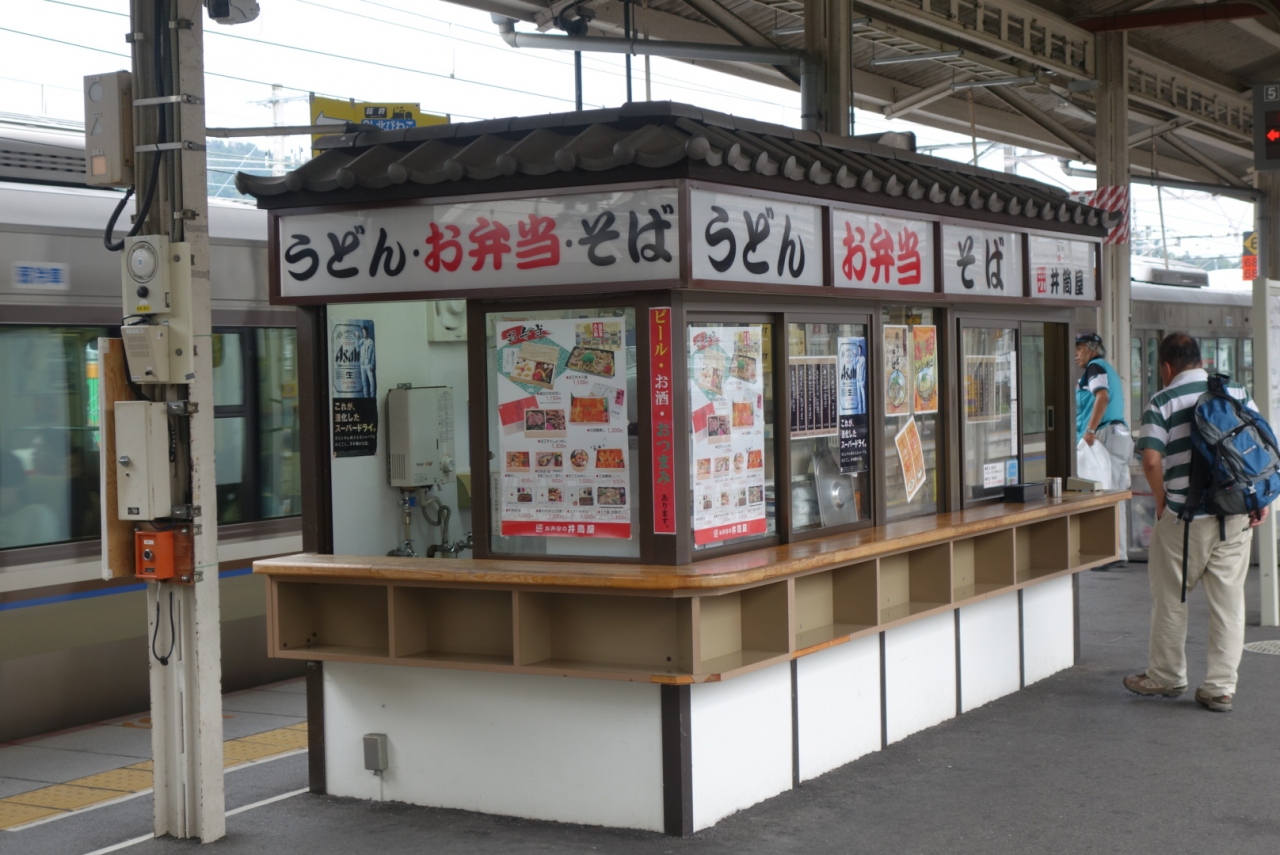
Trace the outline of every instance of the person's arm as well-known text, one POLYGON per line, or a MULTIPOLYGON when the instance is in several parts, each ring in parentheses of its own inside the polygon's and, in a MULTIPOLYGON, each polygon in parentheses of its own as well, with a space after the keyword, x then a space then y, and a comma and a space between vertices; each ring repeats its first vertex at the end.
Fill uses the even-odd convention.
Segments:
POLYGON ((1150 488, 1154 501, 1157 519, 1163 516, 1166 506, 1166 499, 1163 481, 1163 473, 1162 452, 1151 448, 1143 449, 1142 458, 1142 467, 1150 488))
POLYGON ((1106 388, 1096 390, 1094 394, 1094 403, 1086 425, 1086 430, 1083 438, 1090 447, 1094 444, 1096 431, 1109 402, 1109 393, 1106 388))

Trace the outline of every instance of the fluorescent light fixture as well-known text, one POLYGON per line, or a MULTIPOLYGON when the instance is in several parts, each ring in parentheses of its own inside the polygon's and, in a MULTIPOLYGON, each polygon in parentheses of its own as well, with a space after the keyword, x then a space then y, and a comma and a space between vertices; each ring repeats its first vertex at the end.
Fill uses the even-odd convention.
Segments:
MULTIPOLYGON (((804 23, 800 23, 792 25, 788 25, 777 28, 770 32, 770 35, 775 37, 780 36, 803 34, 805 30, 804 23)), ((850 24, 852 28, 860 28, 869 26, 871 22, 871 17, 863 17, 851 20, 850 24)))
POLYGON ((871 66, 880 66, 921 61, 959 58, 963 56, 963 50, 958 50, 928 52, 871 58, 871 66))
POLYGON ((1032 84, 1036 82, 1036 76, 1030 75, 1025 77, 1003 78, 983 80, 974 80, 952 83, 951 91, 958 91, 996 86, 1017 85, 1032 84))

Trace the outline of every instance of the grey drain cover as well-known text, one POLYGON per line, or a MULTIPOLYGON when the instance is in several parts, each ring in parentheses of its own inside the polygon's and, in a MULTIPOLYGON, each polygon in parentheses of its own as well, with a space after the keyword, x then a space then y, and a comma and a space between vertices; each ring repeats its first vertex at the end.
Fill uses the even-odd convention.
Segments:
POLYGON ((1265 654, 1280 655, 1280 640, 1267 640, 1244 644, 1244 648, 1252 652, 1265 654))

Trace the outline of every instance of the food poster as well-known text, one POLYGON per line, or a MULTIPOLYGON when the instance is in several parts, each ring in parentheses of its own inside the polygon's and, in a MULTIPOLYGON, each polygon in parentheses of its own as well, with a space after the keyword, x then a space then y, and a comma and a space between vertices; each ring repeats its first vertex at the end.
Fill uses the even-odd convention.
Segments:
POLYGON ((509 323, 498 326, 498 401, 500 465, 500 533, 504 536, 538 536, 631 538, 632 521, 628 451, 624 321, 572 319, 509 323))
POLYGON ((912 382, 913 414, 937 413, 938 409, 937 327, 932 325, 918 325, 911 327, 912 347, 912 382))
POLYGON ((883 329, 885 394, 885 416, 898 416, 911 414, 911 382, 909 378, 911 373, 911 356, 908 348, 910 339, 909 327, 904 325, 885 325, 883 329))
POLYGON ((869 464, 868 387, 867 339, 863 337, 840 337, 837 341, 838 392, 837 403, 837 417, 840 472, 845 473, 867 472, 869 464))
POLYGON ((347 320, 334 323, 331 330, 332 422, 332 453, 335 458, 372 456, 376 454, 379 410, 377 396, 375 331, 373 320, 347 320))
POLYGON ((902 469, 907 499, 909 503, 926 481, 926 471, 920 435, 915 419, 911 416, 895 437, 895 443, 902 469))
POLYGON ((694 327, 689 330, 689 384, 692 436, 693 524, 695 545, 707 545, 766 532, 764 452, 764 372, 762 362, 763 330, 758 326, 741 327, 694 327))

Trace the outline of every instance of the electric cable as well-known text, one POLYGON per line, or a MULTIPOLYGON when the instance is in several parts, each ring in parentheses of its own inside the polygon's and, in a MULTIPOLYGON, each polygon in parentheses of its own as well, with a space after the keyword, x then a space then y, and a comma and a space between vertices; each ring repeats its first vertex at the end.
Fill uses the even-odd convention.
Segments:
POLYGON ((159 592, 157 592, 156 609, 156 620, 151 643, 151 653, 162 666, 167 666, 176 647, 176 624, 174 616, 174 592, 169 590, 169 608, 171 643, 168 652, 162 656, 156 649, 156 645, 160 624, 160 605, 159 592))

